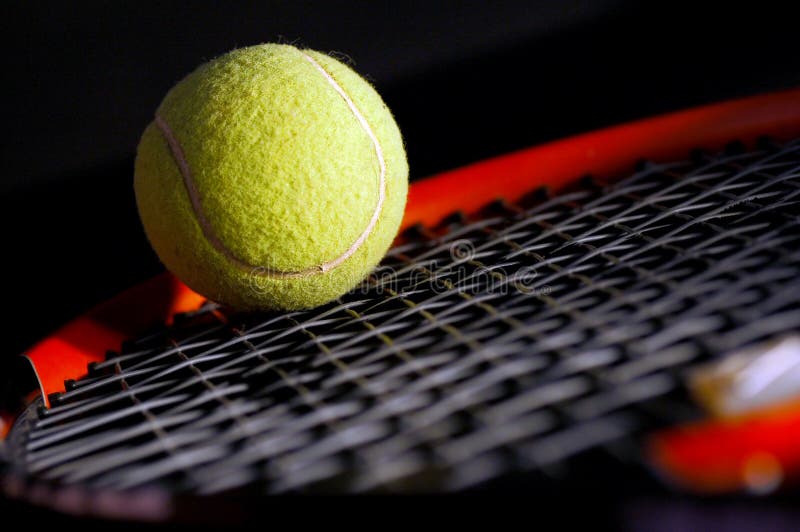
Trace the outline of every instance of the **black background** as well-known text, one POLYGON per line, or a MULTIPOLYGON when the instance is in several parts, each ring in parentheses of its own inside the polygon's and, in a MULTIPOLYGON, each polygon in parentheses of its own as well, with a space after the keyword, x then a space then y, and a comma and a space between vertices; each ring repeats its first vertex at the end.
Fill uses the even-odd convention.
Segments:
POLYGON ((139 226, 132 191, 132 164, 138 138, 166 90, 198 64, 235 47, 278 40, 348 55, 384 96, 405 135, 413 179, 499 153, 597 127, 693 105, 800 84, 797 20, 790 8, 764 1, 741 7, 727 3, 642 2, 631 0, 541 0, 496 2, 189 2, 178 4, 146 2, 30 3, 0 9, 4 44, 2 175, 0 183, 5 280, 4 306, 12 316, 1 356, 15 354, 78 312, 161 269, 139 226))

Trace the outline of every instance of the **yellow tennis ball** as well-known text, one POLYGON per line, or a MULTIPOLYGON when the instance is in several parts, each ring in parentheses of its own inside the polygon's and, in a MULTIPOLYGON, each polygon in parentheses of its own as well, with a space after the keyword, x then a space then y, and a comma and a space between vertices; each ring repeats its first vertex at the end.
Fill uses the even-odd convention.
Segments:
POLYGON ((408 168, 401 134, 388 108, 373 87, 346 65, 322 53, 286 45, 265 44, 232 51, 197 68, 168 92, 139 143, 135 165, 135 191, 139 213, 149 240, 165 266, 196 291, 213 300, 241 309, 307 309, 334 299, 356 286, 383 257, 397 232, 404 210, 408 185, 408 168))

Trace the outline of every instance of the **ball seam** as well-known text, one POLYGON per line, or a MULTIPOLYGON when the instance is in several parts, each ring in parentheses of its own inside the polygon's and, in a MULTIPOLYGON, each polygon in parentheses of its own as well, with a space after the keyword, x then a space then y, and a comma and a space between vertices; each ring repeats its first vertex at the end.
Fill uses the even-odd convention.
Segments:
POLYGON ((339 266, 356 253, 372 233, 380 217, 386 195, 386 165, 381 145, 369 124, 352 99, 321 64, 305 52, 298 50, 306 61, 316 68, 331 86, 344 101, 372 143, 379 166, 379 181, 378 200, 367 226, 346 251, 333 259, 318 265, 295 271, 287 271, 251 264, 238 258, 222 242, 204 212, 200 195, 195 185, 190 166, 180 143, 168 123, 160 114, 156 113, 155 124, 168 144, 171 154, 179 169, 196 219, 207 241, 219 252, 236 267, 252 275, 278 279, 286 279, 303 278, 328 272, 339 266))

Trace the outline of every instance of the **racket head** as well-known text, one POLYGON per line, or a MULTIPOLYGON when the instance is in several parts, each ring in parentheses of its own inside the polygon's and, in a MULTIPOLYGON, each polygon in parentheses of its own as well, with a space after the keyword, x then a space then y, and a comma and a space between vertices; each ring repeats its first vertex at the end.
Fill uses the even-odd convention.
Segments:
MULTIPOLYGON (((71 323, 27 352, 45 395, 26 409, 6 445, 12 474, 6 476, 6 492, 28 499, 38 489, 58 506, 109 515, 128 510, 160 520, 176 514, 176 507, 194 507, 203 493, 234 494, 244 486, 271 493, 313 488, 328 491, 469 489, 477 486, 563 486, 561 453, 591 435, 602 455, 633 457, 632 471, 642 467, 639 450, 627 456, 623 449, 638 446, 647 430, 688 421, 699 414, 677 390, 681 376, 665 372, 646 382, 620 381, 604 390, 618 401, 622 383, 638 386, 632 416, 601 417, 585 434, 578 431, 547 440, 548 423, 575 429, 561 402, 581 396, 581 382, 553 372, 560 358, 575 363, 575 353, 558 353, 558 337, 590 333, 591 327, 569 328, 563 318, 582 310, 574 290, 592 287, 583 297, 610 297, 608 288, 600 289, 587 266, 610 271, 596 243, 608 244, 610 228, 642 220, 602 221, 644 208, 665 187, 722 188, 714 208, 726 206, 726 184, 736 179, 735 165, 752 164, 760 172, 791 169, 797 145, 783 142, 800 134, 800 91, 791 91, 697 109, 592 133, 488 161, 417 183, 412 187, 404 234, 363 291, 314 311, 266 315, 234 315, 207 303, 168 275, 151 280, 71 323), (145 387, 157 403, 165 395, 191 402, 208 393, 224 396, 203 372, 219 372, 226 386, 244 385, 229 401, 242 399, 257 411, 277 417, 285 407, 296 414, 263 429, 292 449, 291 434, 279 434, 289 425, 321 415, 306 435, 306 452, 342 438, 347 428, 324 418, 353 401, 385 413, 378 426, 353 429, 353 441, 300 476, 292 459, 252 483, 237 483, 231 470, 206 472, 205 480, 183 485, 162 474, 144 482, 100 480, 68 465, 99 435, 79 428, 92 423, 118 433, 141 426, 142 421, 117 424, 115 407, 83 419, 91 400, 112 404, 135 387, 145 387), (371 464, 358 479, 359 448, 386 439, 386 425, 394 437, 391 444, 416 451, 397 463, 371 464), (404 442, 407 418, 436 417, 437 409, 455 432, 404 442), (526 392, 539 392, 549 384, 559 399, 540 412, 529 405, 522 420, 508 413, 509 404, 525 404, 526 392), (746 150, 669 164, 662 162, 700 147, 715 151, 731 140, 742 140, 746 150), (508 250, 520 231, 530 241, 545 233, 557 240, 534 252, 508 250), (678 414, 648 412, 650 428, 639 419, 647 394, 655 392, 678 414), (504 463, 503 458, 517 442, 540 436, 547 444, 504 463), (480 433, 469 430, 480 426, 484 410, 515 421, 480 433), (401 385, 372 391, 374 376, 394 371, 401 385), (383 394, 411 408, 389 414, 383 394), (489 291, 485 289, 502 267, 513 272, 489 291), (321 367, 326 368, 325 387, 308 389, 321 367), (778 144, 754 147, 754 139, 771 134, 778 144), (493 439, 513 446, 489 457, 493 439), (544 316, 547 305, 561 306, 579 305, 544 316), (309 400, 315 395, 335 397, 330 405, 309 400), (437 330, 438 337, 413 336, 421 330, 437 330), (603 181, 629 172, 620 185, 603 181), (571 275, 557 273, 558 261, 566 263, 571 275), (448 411, 452 397, 470 398, 448 411), (563 238, 577 231, 585 240, 572 242, 563 238), (326 467, 336 469, 336 482, 328 482, 326 467), (500 189, 505 201, 486 204, 500 189), (577 184, 575 178, 588 174, 599 177, 577 184), (655 161, 634 170, 636 161, 643 158, 655 161), (553 196, 541 192, 546 185, 561 191, 553 196), (549 263, 546 273, 526 267, 549 263), (487 348, 485 338, 504 339, 487 348), (405 332, 409 315, 419 319, 405 332), (475 329, 489 315, 489 327, 475 329), (430 343, 438 346, 435 352, 423 351, 430 343), (100 490, 108 500, 96 505, 100 490), (438 278, 430 272, 456 272, 438 278), (175 381, 169 374, 188 371, 175 381)), ((680 226, 681 210, 697 199, 683 190, 668 208, 666 228, 644 228, 658 233, 680 226)), ((597 410, 600 397, 582 397, 583 412, 597 410)), ((631 270, 657 270, 661 265, 652 262, 632 263, 631 270)), ((587 364, 602 364, 598 350, 583 354, 587 364)), ((715 349, 695 346, 694 358, 708 358, 715 349)), ((134 477, 148 468, 135 462, 124 467, 134 477)), ((231 414, 217 428, 221 429, 242 422, 231 414)), ((739 343, 754 343, 777 331, 767 331, 739 343)), ((373 449, 368 456, 392 457, 391 451, 373 449)), ((778 184, 788 180, 778 174, 768 174, 778 184)), ((230 412, 224 401, 214 407, 230 412)), ((172 414, 169 401, 159 406, 172 414)), ((745 220, 761 215, 743 212, 745 220)), ((236 454, 223 448, 220 457, 236 454)))

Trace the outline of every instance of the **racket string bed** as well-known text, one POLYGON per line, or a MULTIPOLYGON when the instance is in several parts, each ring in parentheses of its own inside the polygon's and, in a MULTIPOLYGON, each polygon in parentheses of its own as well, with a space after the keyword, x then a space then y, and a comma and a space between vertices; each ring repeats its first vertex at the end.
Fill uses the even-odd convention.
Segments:
POLYGON ((690 160, 666 164, 642 163, 632 175, 613 183, 588 178, 557 196, 538 190, 514 204, 498 201, 472 216, 455 214, 437 227, 411 229, 360 289, 322 308, 299 312, 235 315, 210 305, 129 342, 92 368, 87 377, 71 384, 31 425, 18 467, 28 474, 62 483, 121 489, 157 484, 181 493, 402 490, 454 491, 524 474, 543 481, 577 476, 591 459, 637 464, 637 442, 648 431, 699 417, 682 384, 686 370, 750 344, 800 329, 800 208, 800 141, 777 145, 765 142, 752 152, 736 146, 723 153, 695 153, 690 160))

